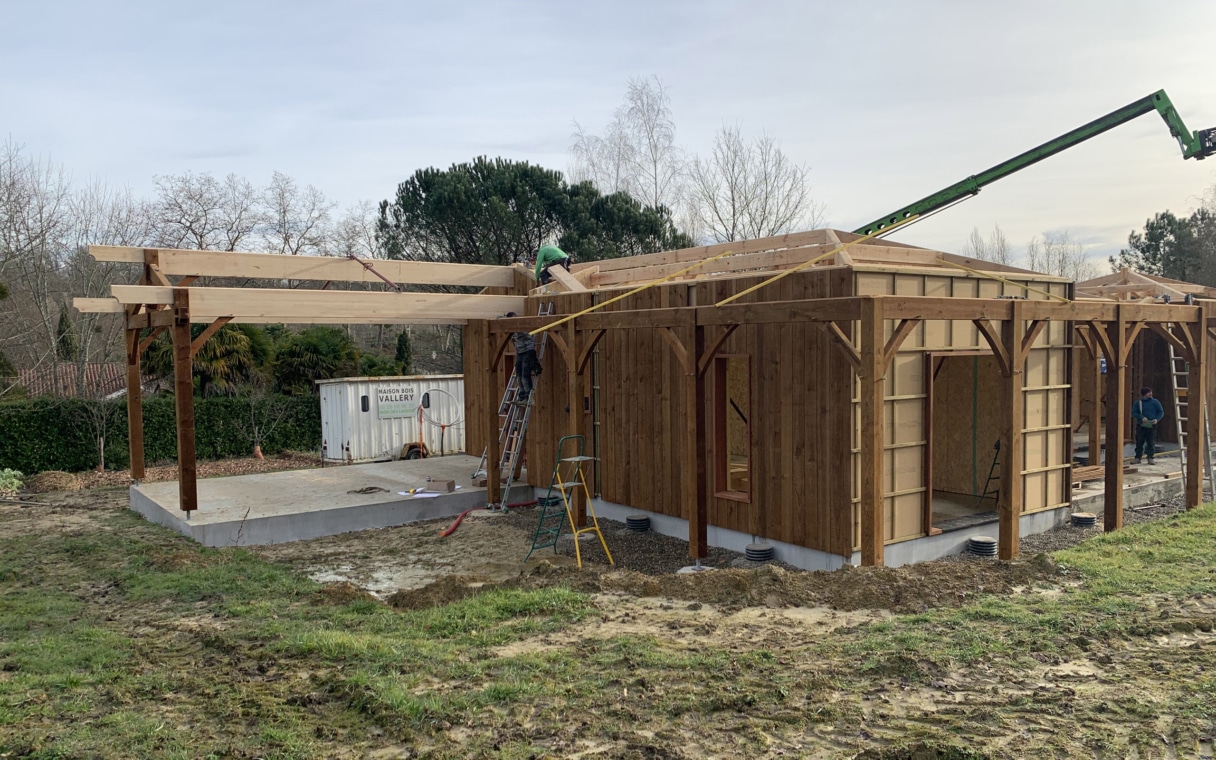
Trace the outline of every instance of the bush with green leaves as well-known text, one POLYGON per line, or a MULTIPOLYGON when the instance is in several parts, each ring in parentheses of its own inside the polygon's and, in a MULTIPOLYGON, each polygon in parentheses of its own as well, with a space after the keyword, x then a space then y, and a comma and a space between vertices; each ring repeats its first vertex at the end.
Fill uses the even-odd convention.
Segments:
MULTIPOLYGON (((94 401, 39 398, 0 403, 0 468, 11 468, 29 473, 56 470, 76 472, 92 469, 98 464, 100 443, 103 439, 107 467, 124 468, 129 465, 126 400, 94 401)), ((195 399, 196 455, 200 460, 250 455, 257 437, 264 453, 271 454, 287 450, 318 451, 321 440, 320 407, 316 396, 289 397, 276 394, 248 397, 214 397, 195 399)), ((143 406, 145 458, 148 463, 174 460, 177 453, 175 399, 171 396, 146 399, 143 406)))

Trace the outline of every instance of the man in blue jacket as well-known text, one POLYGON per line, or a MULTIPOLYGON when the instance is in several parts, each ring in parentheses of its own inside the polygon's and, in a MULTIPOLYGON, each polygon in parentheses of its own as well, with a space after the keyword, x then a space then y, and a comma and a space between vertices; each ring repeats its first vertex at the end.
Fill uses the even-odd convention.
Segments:
POLYGON ((1152 389, 1146 386, 1141 389, 1141 397, 1132 404, 1132 417, 1136 432, 1135 463, 1140 465, 1143 453, 1147 453, 1147 461, 1149 465, 1154 464, 1156 429, 1158 424, 1164 417, 1164 410, 1162 404, 1153 397, 1152 389))

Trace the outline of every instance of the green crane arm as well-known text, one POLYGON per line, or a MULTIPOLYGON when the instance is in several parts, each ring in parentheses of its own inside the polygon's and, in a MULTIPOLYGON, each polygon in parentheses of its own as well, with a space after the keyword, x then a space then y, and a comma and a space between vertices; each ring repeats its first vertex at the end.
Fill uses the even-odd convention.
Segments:
POLYGON ((1160 113, 1181 148, 1184 159, 1194 158, 1200 160, 1216 153, 1216 128, 1194 132, 1188 130, 1164 90, 1160 90, 988 169, 952 185, 855 230, 857 234, 866 235, 875 234, 900 221, 913 216, 922 216, 978 193, 984 186, 1067 149, 1144 114, 1155 110, 1160 113))

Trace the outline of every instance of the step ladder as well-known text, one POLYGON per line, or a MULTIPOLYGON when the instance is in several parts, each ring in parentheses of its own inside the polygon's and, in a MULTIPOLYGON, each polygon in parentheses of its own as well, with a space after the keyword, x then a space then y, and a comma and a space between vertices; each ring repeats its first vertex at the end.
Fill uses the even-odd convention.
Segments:
POLYGON ((556 553, 556 544, 561 534, 563 521, 556 521, 554 517, 562 515, 555 510, 559 503, 564 509, 564 516, 571 528, 578 567, 582 568, 581 549, 578 538, 583 534, 593 533, 598 537, 610 565, 615 564, 598 524, 583 468, 584 463, 597 460, 584 454, 585 438, 581 435, 570 435, 560 439, 557 446, 557 459, 548 492, 540 502, 542 507, 529 556, 537 549, 553 545, 556 553), (575 496, 580 488, 585 498, 589 526, 579 529, 575 523, 573 504, 575 496))
POLYGON ((994 453, 989 473, 984 485, 983 489, 979 492, 976 505, 980 507, 986 499, 990 497, 999 501, 1000 491, 1000 476, 999 472, 1000 440, 998 439, 994 445, 994 453), (995 480, 996 486, 992 486, 995 480))
MULTIPOLYGON (((508 380, 498 411, 500 422, 499 442, 500 446, 499 472, 503 483, 501 503, 488 505, 492 509, 499 507, 505 512, 511 488, 515 481, 516 470, 522 456, 526 433, 535 397, 535 384, 539 378, 538 374, 533 380, 533 392, 526 398, 522 397, 518 373, 513 371, 508 380)), ((488 446, 483 452, 477 468, 472 476, 474 480, 488 476, 487 466, 488 446)), ((536 349, 538 362, 543 360, 548 340, 548 330, 541 335, 536 349)), ((553 316, 554 304, 549 302, 538 307, 537 316, 553 316)))
POLYGON ((527 562, 534 552, 540 549, 552 547, 557 554, 557 545, 568 517, 562 498, 558 495, 543 497, 537 500, 540 507, 540 513, 530 549, 523 562, 527 562))
MULTIPOLYGON (((1186 490, 1187 454, 1186 438, 1189 434, 1189 409, 1190 401, 1187 383, 1189 367, 1184 357, 1178 355, 1173 344, 1167 342, 1169 353, 1171 385, 1174 397, 1174 418, 1180 450, 1182 475, 1181 482, 1184 495, 1186 490)), ((1213 465, 1208 421, 1204 414, 1203 441, 1204 471, 1209 484, 1216 484, 1213 474, 1213 465)), ((1204 403, 1204 399, 1199 399, 1198 403, 1204 403)))

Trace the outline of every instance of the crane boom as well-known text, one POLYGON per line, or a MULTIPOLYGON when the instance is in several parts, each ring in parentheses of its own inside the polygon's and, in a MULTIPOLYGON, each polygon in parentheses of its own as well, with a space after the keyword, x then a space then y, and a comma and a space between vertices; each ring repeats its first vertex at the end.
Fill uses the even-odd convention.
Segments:
POLYGON ((979 192, 986 185, 1063 151, 1135 118, 1155 110, 1159 113, 1178 142, 1184 159, 1194 158, 1200 160, 1216 153, 1216 128, 1192 132, 1188 130, 1164 90, 1159 90, 1067 133, 930 195, 855 230, 856 234, 871 235, 912 216, 924 216, 979 192))

